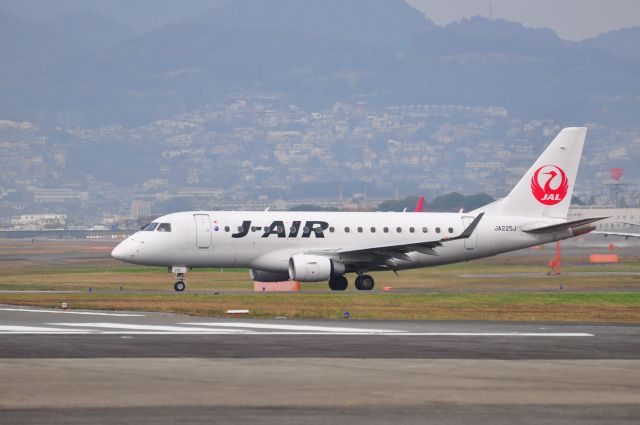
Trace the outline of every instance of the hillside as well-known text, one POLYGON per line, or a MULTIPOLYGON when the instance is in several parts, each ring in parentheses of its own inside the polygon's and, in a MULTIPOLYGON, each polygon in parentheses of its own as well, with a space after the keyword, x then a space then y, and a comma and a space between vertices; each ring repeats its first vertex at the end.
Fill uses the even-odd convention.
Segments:
POLYGON ((92 126, 114 123, 134 125, 220 101, 235 93, 250 92, 276 93, 306 106, 319 106, 338 101, 365 101, 375 104, 452 104, 505 106, 514 115, 529 118, 553 117, 560 121, 621 123, 640 115, 640 62, 637 51, 638 29, 622 30, 580 43, 562 41, 551 30, 527 28, 511 22, 476 17, 440 28, 402 1, 276 0, 240 0, 232 2, 216 2, 214 7, 194 17, 139 33, 99 13, 68 15, 36 22, 0 14, 0 117, 19 121, 28 120, 47 125, 92 126))

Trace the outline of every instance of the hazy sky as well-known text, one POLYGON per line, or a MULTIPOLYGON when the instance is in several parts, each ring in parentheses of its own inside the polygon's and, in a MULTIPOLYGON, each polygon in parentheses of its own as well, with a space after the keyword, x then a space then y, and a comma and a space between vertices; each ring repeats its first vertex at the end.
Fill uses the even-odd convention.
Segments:
POLYGON ((406 0, 409 4, 421 10, 437 24, 442 25, 467 17, 477 15, 488 16, 491 7, 493 17, 519 22, 530 27, 544 27, 554 29, 560 38, 570 40, 578 40, 595 36, 601 33, 620 28, 640 25, 640 0, 450 0, 406 0))

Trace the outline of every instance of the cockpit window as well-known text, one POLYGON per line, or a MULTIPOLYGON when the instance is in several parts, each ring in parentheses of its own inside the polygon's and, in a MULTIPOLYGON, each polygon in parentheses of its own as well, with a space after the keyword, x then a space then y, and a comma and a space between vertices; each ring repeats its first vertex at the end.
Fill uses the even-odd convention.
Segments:
POLYGON ((144 226, 139 230, 144 231, 154 231, 158 225, 158 223, 153 223, 153 222, 144 226))
POLYGON ((171 232, 171 224, 169 223, 162 223, 158 225, 157 230, 157 231, 162 232, 171 232))

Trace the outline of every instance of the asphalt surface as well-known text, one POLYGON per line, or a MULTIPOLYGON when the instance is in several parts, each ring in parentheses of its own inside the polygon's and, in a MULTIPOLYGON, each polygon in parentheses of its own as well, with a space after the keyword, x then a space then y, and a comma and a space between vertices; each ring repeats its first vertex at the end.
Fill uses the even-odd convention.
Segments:
POLYGON ((327 321, 216 319, 152 313, 44 310, 0 305, 0 416, 3 424, 56 423, 179 423, 379 424, 398 423, 586 424, 633 424, 640 422, 640 325, 570 323, 327 321))
POLYGON ((325 320, 306 321, 290 320, 214 319, 167 314, 126 312, 91 312, 33 309, 0 305, 0 358, 138 358, 161 357, 234 358, 349 358, 418 359, 640 359, 640 326, 603 324, 487 322, 432 322, 325 320))

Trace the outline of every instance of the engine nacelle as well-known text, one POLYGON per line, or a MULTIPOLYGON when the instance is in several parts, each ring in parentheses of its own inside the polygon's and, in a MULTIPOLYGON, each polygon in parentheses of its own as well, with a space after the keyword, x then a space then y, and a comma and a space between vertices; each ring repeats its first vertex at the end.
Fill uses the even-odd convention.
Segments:
POLYGON ((252 280, 260 282, 276 282, 285 281, 289 280, 289 275, 286 273, 278 273, 261 270, 253 269, 249 270, 250 277, 252 280))
POLYGON ((327 280, 329 277, 341 275, 345 273, 346 269, 343 263, 335 261, 323 256, 302 254, 296 254, 290 258, 288 267, 289 271, 289 278, 293 280, 304 282, 311 282, 327 280))

